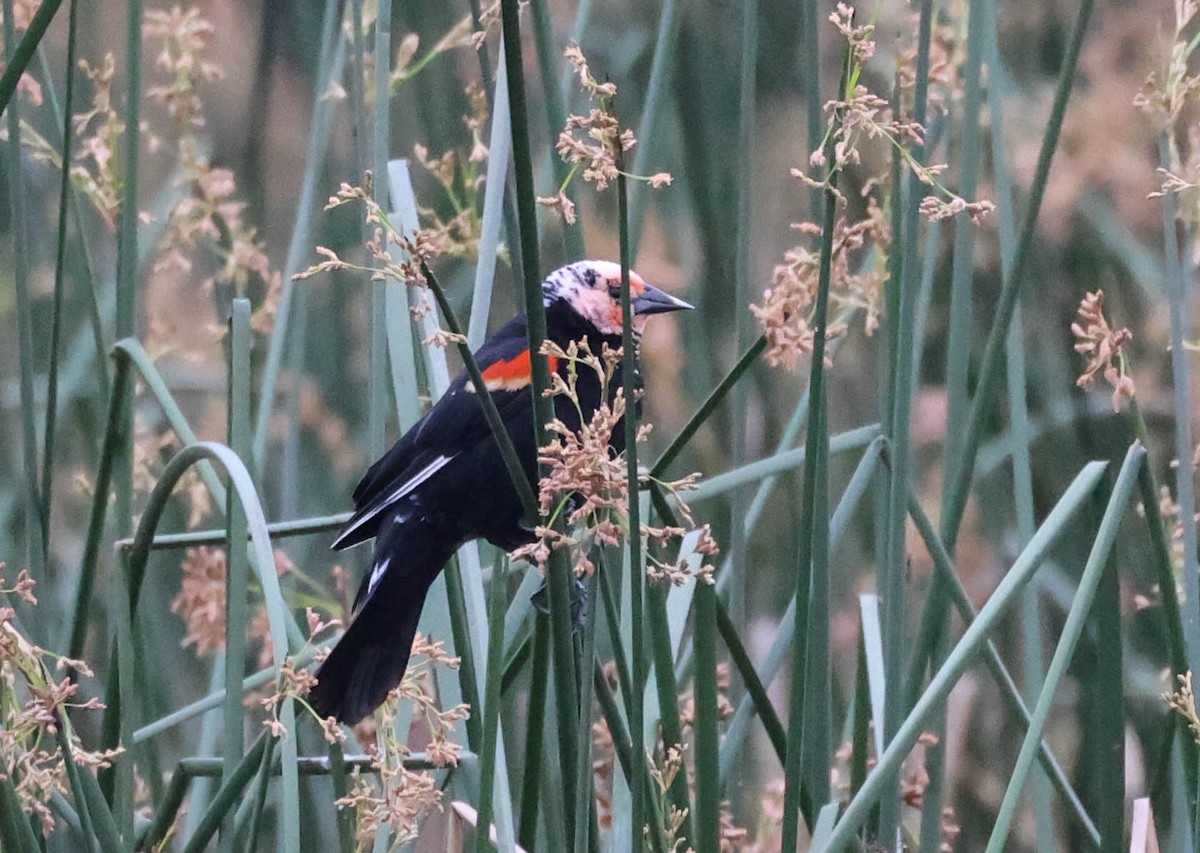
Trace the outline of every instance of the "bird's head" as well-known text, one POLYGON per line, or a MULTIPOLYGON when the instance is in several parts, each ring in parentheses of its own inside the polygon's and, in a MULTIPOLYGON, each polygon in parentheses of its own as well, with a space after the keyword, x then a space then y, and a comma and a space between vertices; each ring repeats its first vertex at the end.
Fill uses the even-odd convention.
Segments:
MULTIPOLYGON (((548 276, 542 286, 545 305, 549 308, 558 303, 564 304, 593 326, 603 335, 620 336, 622 332, 621 283, 621 266, 614 262, 598 260, 584 260, 559 268, 548 276)), ((647 283, 637 273, 629 271, 631 304, 635 335, 640 333, 650 315, 692 308, 693 306, 647 283)))

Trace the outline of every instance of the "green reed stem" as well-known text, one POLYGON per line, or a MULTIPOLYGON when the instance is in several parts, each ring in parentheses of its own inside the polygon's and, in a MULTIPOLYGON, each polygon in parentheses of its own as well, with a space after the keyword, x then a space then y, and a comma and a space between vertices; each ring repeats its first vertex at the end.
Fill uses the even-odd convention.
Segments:
MULTIPOLYGON (((501 17, 512 121, 511 128, 520 237, 523 288, 531 363, 534 424, 536 446, 541 447, 547 442, 546 424, 553 418, 553 403, 543 395, 550 384, 548 362, 538 355, 546 336, 546 320, 542 294, 532 159, 529 131, 530 125, 520 32, 518 0, 501 0, 501 17)), ((546 571, 550 596, 551 646, 554 669, 555 705, 558 727, 558 758, 562 777, 564 809, 574 802, 576 729, 578 716, 578 683, 570 611, 571 570, 560 554, 554 554, 546 571)), ((566 828, 568 846, 573 844, 573 825, 564 814, 556 821, 566 828)))
MULTIPOLYGON (((224 776, 230 778, 244 754, 243 704, 240 690, 246 652, 246 626, 249 619, 248 589, 250 572, 248 551, 244 544, 249 536, 245 512, 232 489, 227 494, 226 520, 229 545, 226 554, 227 571, 225 665, 226 699, 223 712, 224 756, 224 776)), ((249 299, 235 298, 232 304, 232 315, 229 321, 227 379, 227 427, 229 448, 246 459, 251 443, 250 381, 251 309, 249 299)), ((235 849, 232 815, 224 824, 218 848, 228 851, 235 849)), ((269 565, 264 570, 273 571, 275 566, 269 565)))
MULTIPOLYGON (((485 706, 480 695, 478 678, 475 665, 475 656, 471 651, 469 639, 464 643, 459 640, 470 637, 470 621, 465 603, 465 593, 460 560, 455 556, 446 567, 444 573, 451 631, 455 639, 455 649, 463 649, 458 673, 463 699, 474 710, 485 706)), ((484 727, 480 714, 472 713, 464 723, 469 745, 482 754, 484 739, 484 727)))
MULTIPOLYGON (((633 169, 634 175, 645 176, 654 171, 653 160, 658 153, 657 144, 660 136, 658 129, 668 82, 675 69, 675 56, 679 27, 678 0, 664 0, 657 30, 644 104, 638 130, 638 144, 635 150, 633 169)), ((644 220, 652 189, 640 180, 630 190, 630 257, 636 259, 643 230, 644 220)))
POLYGON ((268 734, 264 730, 238 763, 234 770, 223 782, 196 831, 183 848, 183 853, 201 853, 207 846, 227 815, 241 795, 243 790, 255 774, 268 747, 268 734))
POLYGON ((317 186, 329 141, 333 115, 336 102, 326 96, 330 81, 340 78, 345 56, 345 45, 340 29, 340 15, 344 9, 344 3, 326 3, 321 31, 321 49, 313 95, 312 124, 306 145, 304 172, 296 203, 296 211, 284 264, 279 304, 269 340, 259 391, 259 409, 255 425, 253 456, 261 470, 265 464, 269 429, 280 375, 282 370, 295 294, 294 274, 301 268, 302 260, 311 249, 309 245, 312 216, 317 197, 317 186))
MULTIPOLYGON (((0 113, 10 106, 18 84, 53 18, 61 5, 62 0, 46 0, 38 8, 20 42, 15 44, 15 38, 6 35, 5 43, 10 52, 4 71, 0 78, 0 113)), ((10 136, 10 140, 17 140, 20 136, 10 136)), ((5 20, 12 21, 11 14, 5 20)))
MULTIPOLYGON (((891 473, 888 482, 886 563, 881 590, 885 657, 885 684, 895 686, 903 683, 907 620, 906 502, 911 468, 911 415, 914 366, 912 336, 914 327, 919 265, 917 257, 920 218, 918 182, 910 169, 904 175, 902 251, 904 255, 899 295, 895 359, 893 366, 890 443, 891 473)), ((922 0, 919 19, 913 120, 924 128, 926 121, 929 63, 933 8, 931 0, 922 0)), ((881 799, 877 837, 888 846, 896 833, 900 813, 899 778, 897 774, 894 794, 881 799)), ((904 718, 906 707, 893 692, 893 701, 886 702, 883 722, 885 743, 891 740, 904 718)), ((921 163, 925 157, 924 144, 914 144, 911 153, 913 160, 921 163)))
MULTIPOLYGON (((660 732, 664 751, 674 747, 685 748, 682 724, 678 709, 679 686, 675 665, 675 657, 668 631, 667 590, 660 585, 652 585, 647 588, 647 604, 649 611, 650 636, 654 663, 655 684, 660 712, 660 732)), ((690 819, 683 822, 679 834, 687 847, 694 834, 692 830, 696 812, 691 803, 689 787, 684 773, 679 773, 669 789, 668 794, 674 807, 681 812, 686 810, 690 819)), ((661 518, 669 525, 674 517, 656 487, 651 493, 661 518)), ((642 705, 642 691, 635 691, 629 686, 628 695, 624 697, 628 714, 632 720, 635 707, 642 705)), ((619 659, 626 657, 618 633, 614 642, 614 656, 619 659)))
MULTIPOLYGON (((634 335, 632 301, 630 286, 630 249, 627 186, 624 170, 624 157, 618 145, 616 161, 619 172, 617 180, 619 242, 621 272, 622 346, 622 390, 627 406, 623 420, 625 448, 628 504, 627 514, 628 524, 627 538, 629 550, 632 676, 636 698, 646 682, 644 578, 643 574, 637 441, 637 343, 634 335)), ((632 806, 631 851, 643 850, 646 803, 642 786, 635 784, 631 786, 632 806)), ((644 705, 635 699, 630 727, 631 740, 636 745, 643 744, 645 737, 644 705)))
MULTIPOLYGON (((542 771, 544 725, 539 724, 526 726, 525 753, 521 791, 518 843, 526 850, 534 850, 542 771)), ((535 615, 533 659, 528 699, 528 720, 544 720, 548 689, 550 628, 547 617, 540 614, 535 615)))
MULTIPOLYGON (((595 678, 581 678, 579 707, 580 715, 576 761, 576 769, 579 776, 576 786, 576 801, 572 806, 575 824, 575 850, 579 853, 585 853, 599 842, 599 837, 593 834, 591 817, 595 802, 593 759, 592 754, 593 735, 591 726, 593 701, 595 694, 595 678)), ((597 612, 599 592, 599 575, 604 569, 603 554, 598 550, 595 559, 596 567, 587 580, 587 603, 586 619, 583 630, 581 661, 596 661, 597 612)))
MULTIPOLYGON (((795 597, 798 615, 809 613, 810 592, 815 560, 827 557, 820 546, 814 547, 813 538, 824 540, 827 526, 826 516, 816 517, 817 506, 826 507, 827 495, 817 498, 818 486, 824 484, 820 471, 829 452, 828 435, 823 414, 825 403, 825 374, 824 365, 832 259, 832 247, 837 206, 836 173, 829 176, 830 188, 825 191, 817 293, 814 302, 812 325, 814 335, 809 384, 810 411, 806 437, 807 460, 803 477, 800 521, 800 543, 795 570, 795 597), (823 531, 816 531, 818 521, 823 531)), ((794 850, 798 842, 802 783, 803 731, 806 702, 806 673, 808 662, 808 636, 802 619, 797 618, 792 640, 792 669, 793 677, 788 724, 789 739, 786 759, 782 849, 794 850)), ((826 163, 834 162, 830 145, 826 153, 826 163)))
POLYGON ((52 477, 55 456, 59 387, 59 354, 61 347, 69 206, 71 189, 70 171, 71 153, 73 141, 73 83, 75 74, 78 20, 78 1, 71 0, 69 10, 63 123, 62 167, 60 177, 56 251, 47 388, 47 397, 43 439, 43 464, 41 476, 42 499, 41 514, 42 552, 48 555, 53 485, 52 477))
POLYGON ((911 750, 931 714, 944 703, 950 691, 985 646, 991 633, 1016 601, 1017 595, 1033 574, 1049 549, 1066 530, 1068 523, 1084 504, 1102 478, 1107 464, 1093 461, 1083 468, 1049 514, 1033 538, 1013 564, 977 617, 967 629, 927 687, 857 794, 851 801, 821 851, 841 851, 854 840, 856 834, 868 819, 880 797, 884 795, 895 770, 911 750))
POLYGON ((718 853, 720 846, 720 785, 717 706, 717 663, 716 636, 710 626, 717 622, 718 604, 715 585, 698 581, 694 594, 694 620, 698 630, 693 631, 693 642, 695 649, 695 738, 696 808, 694 820, 698 853, 718 853))
POLYGON ((652 478, 660 477, 717 408, 737 382, 745 374, 767 347, 766 336, 760 336, 747 350, 729 372, 718 384, 651 467, 650 474, 652 478))
MULTIPOLYGON (((933 561, 937 577, 948 589, 953 604, 964 624, 970 625, 978 615, 956 574, 950 557, 930 520, 925 513, 915 493, 910 491, 908 509, 916 529, 933 561)), ((1093 843, 1098 842, 1100 834, 1062 767, 1044 741, 1039 749, 1038 757, 1043 769, 1067 807, 1070 814, 1093 843)), ((1010 714, 1025 731, 1029 728, 1030 713, 1019 689, 994 645, 989 641, 985 648, 986 655, 985 662, 995 679, 1010 714)))
MULTIPOLYGON (((19 368, 20 416, 25 483, 25 544, 30 571, 35 580, 44 581, 48 554, 46 549, 49 539, 45 509, 48 505, 40 497, 44 483, 39 483, 38 444, 35 423, 34 378, 34 351, 31 298, 29 287, 29 240, 22 161, 19 100, 12 100, 7 107, 8 144, 6 148, 12 240, 12 272, 16 301, 16 314, 19 368)), ((3 0, 3 33, 10 67, 16 60, 16 52, 19 48, 16 42, 13 18, 13 0, 3 0)))
POLYGON ((1003 361, 1005 341, 1030 259, 1036 225, 1072 88, 1079 55, 1093 7, 1093 0, 1081 0, 1060 71, 1049 121, 1041 145, 1030 192, 1030 196, 1009 274, 1005 276, 986 345, 962 446, 962 460, 955 468, 953 479, 948 482, 941 523, 942 538, 949 550, 953 551, 966 506, 978 448, 990 413, 1003 361))
MULTIPOLYGON (((558 135, 565 125, 566 117, 563 94, 557 83, 556 66, 561 65, 561 51, 556 51, 553 42, 553 28, 547 0, 531 0, 532 27, 542 86, 542 93, 550 135, 551 146, 548 155, 553 171, 555 188, 566 185, 565 193, 572 202, 578 202, 574 182, 568 182, 571 167, 558 155, 555 145, 558 135)), ((577 221, 573 226, 563 223, 563 238, 568 260, 582 259, 586 253, 581 221, 577 221)))
MULTIPOLYGON (((1171 359, 1174 415, 1174 447, 1178 468, 1175 476, 1179 520, 1182 527, 1184 556, 1182 573, 1184 594, 1188 602, 1200 602, 1200 561, 1197 556, 1198 536, 1195 515, 1196 507, 1194 449, 1191 421, 1190 356, 1183 343, 1189 339, 1191 326, 1190 317, 1193 304, 1191 275, 1186 267, 1179 244, 1176 196, 1172 193, 1164 193, 1161 200, 1164 241, 1164 258, 1171 331, 1171 359)), ((1200 604, 1191 604, 1182 611, 1185 642, 1190 669, 1197 670, 1200 666, 1200 604)), ((1163 133, 1158 141, 1160 166, 1173 169, 1170 139, 1163 133)))
POLYGON ((79 578, 73 602, 73 611, 66 645, 68 658, 81 659, 86 641, 88 625, 93 614, 93 595, 101 548, 104 537, 115 464, 128 452, 121 450, 130 442, 128 412, 132 366, 128 359, 117 356, 114 377, 110 390, 108 412, 101 452, 93 489, 92 502, 79 572, 79 578))
MULTIPOLYGON (((1125 513, 1137 482, 1138 470, 1144 464, 1145 450, 1136 440, 1128 451, 1114 486, 1085 566, 1058 645, 1049 667, 1014 769, 1009 778, 1007 789, 988 842, 987 853, 997 853, 1004 849, 1024 784, 1032 765, 1057 689, 1072 659, 1075 649, 1089 616, 1096 591, 1109 563, 1109 556, 1117 535, 1121 519, 1125 513)), ((1101 849, 1112 850, 1122 843, 1123 837, 1119 836, 1109 841, 1104 841, 1101 849)), ((1123 813, 1123 803, 1117 813, 1123 813)))
POLYGON ((507 558, 502 556, 492 577, 490 595, 489 634, 487 650, 486 695, 483 707, 483 737, 480 756, 481 787, 476 834, 476 849, 482 853, 491 849, 490 835, 495 787, 496 762, 495 758, 500 714, 500 690, 503 673, 503 626, 506 598, 506 574, 507 558))

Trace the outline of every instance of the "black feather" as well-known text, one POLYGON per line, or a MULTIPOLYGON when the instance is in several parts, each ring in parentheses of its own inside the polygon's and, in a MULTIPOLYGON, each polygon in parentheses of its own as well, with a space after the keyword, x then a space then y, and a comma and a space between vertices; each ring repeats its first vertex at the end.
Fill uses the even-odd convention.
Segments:
POLYGON ((381 528, 376 555, 390 555, 391 562, 375 589, 366 599, 349 628, 316 673, 318 682, 309 695, 309 700, 322 717, 332 716, 351 726, 373 711, 400 682, 406 670, 417 625, 429 588, 453 552, 455 543, 440 530, 425 523, 390 521, 381 528))

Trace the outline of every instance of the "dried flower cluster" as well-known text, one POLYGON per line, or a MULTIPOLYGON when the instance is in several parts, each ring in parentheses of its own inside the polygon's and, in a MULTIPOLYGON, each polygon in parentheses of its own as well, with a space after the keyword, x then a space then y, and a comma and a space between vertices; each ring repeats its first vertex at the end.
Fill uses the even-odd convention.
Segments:
POLYGON ((1200 89, 1200 75, 1190 72, 1191 58, 1200 43, 1188 31, 1196 20, 1200 5, 1196 0, 1174 0, 1174 29, 1169 56, 1162 71, 1151 74, 1133 100, 1133 104, 1149 113, 1168 135, 1168 162, 1156 169, 1161 182, 1159 188, 1147 194, 1150 199, 1175 194, 1180 200, 1175 214, 1184 221, 1195 222, 1200 218, 1200 159, 1197 128, 1193 125, 1186 128, 1187 146, 1176 143, 1174 136, 1184 136, 1181 120, 1185 115, 1185 109, 1200 89))
MULTIPOLYGON (((411 237, 400 233, 372 197, 372 176, 368 171, 361 186, 343 182, 335 195, 330 197, 325 209, 329 210, 348 204, 361 203, 365 209, 364 222, 373 228, 373 235, 365 244, 365 250, 373 265, 356 263, 346 260, 333 250, 322 246, 316 246, 316 252, 325 259, 296 274, 294 280, 306 279, 320 273, 339 271, 353 271, 367 274, 372 281, 398 280, 412 286, 426 286, 427 282, 422 268, 433 259, 446 251, 445 234, 429 229, 418 229, 411 237), (392 249, 400 249, 400 259, 393 258, 392 249)), ((465 341, 464 337, 437 328, 423 344, 442 346, 465 341)), ((428 310, 428 306, 414 309, 414 314, 424 315, 428 310)))
POLYGON ((1186 722, 1196 744, 1200 747, 1200 713, 1198 715, 1192 683, 1192 672, 1190 671, 1177 676, 1179 686, 1175 692, 1163 692, 1162 697, 1169 709, 1179 714, 1186 722))
POLYGON ((110 228, 115 226, 120 204, 122 185, 118 154, 119 145, 125 130, 125 125, 113 103, 112 92, 115 70, 115 60, 112 53, 107 53, 98 66, 91 66, 86 59, 80 60, 79 67, 92 86, 91 109, 73 116, 73 130, 78 140, 79 149, 70 168, 72 181, 101 215, 110 228))
MULTIPOLYGON (((317 683, 315 676, 306 669, 297 669, 295 661, 291 657, 284 659, 273 692, 257 699, 257 704, 268 713, 263 725, 275 738, 287 737, 287 730, 278 715, 284 701, 289 698, 297 699, 312 712, 311 708, 303 699, 317 683)), ((313 607, 306 607, 306 618, 309 644, 314 643, 320 634, 343 625, 340 619, 324 619, 313 607)), ((263 667, 270 666, 272 661, 268 624, 265 609, 260 609, 252 623, 251 634, 266 638, 263 647, 266 660, 261 653, 259 663, 263 667)), ((345 734, 334 717, 316 718, 326 741, 331 744, 345 739, 345 734)), ((328 656, 328 649, 320 649, 314 656, 318 663, 328 656)))
POLYGON ((155 64, 168 81, 148 88, 147 97, 164 105, 178 135, 176 154, 183 173, 179 184, 187 190, 170 208, 154 271, 174 277, 193 272, 200 249, 209 256, 212 269, 199 283, 207 290, 217 285, 230 286, 237 295, 250 296, 258 288, 253 324, 261 333, 270 330, 282 284, 281 273, 273 270, 264 245, 255 228, 245 221, 245 202, 238 200, 235 176, 231 170, 215 167, 199 154, 200 144, 195 134, 204 124, 203 107, 198 92, 203 85, 221 76, 221 70, 205 58, 206 44, 215 31, 197 7, 173 7, 169 10, 147 10, 143 31, 148 44, 157 50, 155 64))
POLYGON ((1078 308, 1078 321, 1072 324, 1071 329, 1076 338, 1075 350, 1085 356, 1087 360, 1084 371, 1077 379, 1077 386, 1085 388, 1091 388, 1098 373, 1102 374, 1106 382, 1113 388, 1112 403, 1114 411, 1119 411, 1122 398, 1133 399, 1135 392, 1133 380, 1126 373, 1123 348, 1133 337, 1129 329, 1123 327, 1114 329, 1109 324, 1103 312, 1103 290, 1098 290, 1085 295, 1078 308))
MULTIPOLYGON (((801 357, 812 353, 815 333, 809 321, 817 293, 820 268, 820 253, 798 245, 786 253, 783 262, 775 267, 772 287, 764 291, 762 303, 749 306, 768 339, 766 359, 772 366, 794 367, 801 357)), ((891 240, 890 228, 880 209, 872 203, 869 207, 867 218, 853 224, 843 218, 836 223, 832 247, 830 275, 830 301, 844 310, 861 309, 864 313, 864 331, 871 336, 878 328, 883 289, 887 279, 886 256, 891 240), (879 250, 873 266, 860 272, 853 271, 851 265, 852 255, 870 242, 879 250)), ((793 225, 793 229, 814 237, 821 237, 821 227, 807 222, 793 225)), ((827 327, 826 339, 833 339, 845 333, 846 328, 835 323, 827 327)))
MULTIPOLYGON (((648 770, 655 785, 659 803, 660 811, 663 816, 663 828, 670 853, 683 850, 686 839, 679 836, 689 813, 687 809, 679 809, 670 799, 668 793, 678 774, 684 770, 684 752, 681 747, 673 745, 663 752, 658 760, 649 763, 648 770)), ((650 840, 650 827, 646 826, 644 831, 648 847, 650 840)))
POLYGON ((411 703, 413 715, 428 731, 430 740, 424 749, 427 757, 435 766, 457 766, 459 746, 451 737, 455 724, 469 716, 469 708, 462 704, 442 711, 427 688, 435 667, 457 668, 460 659, 446 654, 442 643, 433 643, 418 633, 414 639, 409 667, 402 681, 379 710, 379 725, 374 727, 376 741, 368 746, 372 767, 379 775, 378 782, 356 772, 349 795, 335 801, 339 809, 348 808, 354 810, 356 850, 371 850, 380 829, 386 825, 390 830, 392 843, 397 846, 416 840, 422 816, 442 806, 442 795, 431 773, 406 769, 403 762, 409 754, 404 732, 397 733, 396 716, 401 700, 411 703))
MULTIPOLYGON (((991 201, 969 201, 958 196, 939 182, 937 177, 945 171, 945 164, 923 164, 912 155, 909 145, 923 145, 925 129, 917 122, 897 116, 889 103, 860 83, 854 82, 841 98, 829 101, 824 108, 830 118, 825 140, 832 152, 832 163, 824 145, 810 154, 809 167, 825 170, 819 177, 812 177, 803 170, 793 169, 792 174, 813 188, 832 191, 844 204, 845 200, 830 180, 837 172, 862 163, 862 149, 871 141, 882 141, 899 153, 906 165, 920 182, 934 189, 936 194, 925 197, 919 206, 923 215, 934 221, 965 212, 976 223, 995 209, 991 201)), ((840 2, 828 19, 846 40, 855 70, 850 79, 856 81, 862 68, 875 54, 874 26, 854 26, 854 8, 840 2)))
POLYGON ((423 144, 414 144, 414 159, 436 180, 453 214, 446 219, 433 207, 418 206, 418 213, 427 242, 437 246, 437 254, 464 258, 470 261, 477 259, 482 226, 482 189, 486 178, 484 166, 488 157, 488 149, 482 137, 490 115, 487 96, 477 82, 471 82, 465 91, 472 113, 463 117, 463 122, 471 137, 470 150, 450 149, 434 157, 423 144))
POLYGON ((198 128, 204 126, 203 107, 197 91, 198 84, 219 79, 223 74, 216 65, 204 59, 205 43, 215 32, 213 27, 202 15, 198 7, 171 6, 170 10, 148 9, 145 13, 142 31, 147 41, 158 49, 154 64, 169 76, 169 83, 149 87, 146 92, 147 97, 165 103, 171 120, 180 126, 198 128))
MULTIPOLYGON (((181 565, 180 590, 171 600, 170 609, 184 620, 186 628, 181 644, 185 648, 192 647, 199 658, 224 649, 226 641, 227 563, 225 549, 203 546, 187 549, 181 565)), ((254 608, 254 613, 247 626, 247 637, 259 646, 259 661, 264 665, 270 665, 272 651, 265 606, 259 601, 254 608)), ((274 553, 276 571, 280 576, 296 570, 286 552, 276 549, 274 553)))
MULTIPOLYGON (((536 528, 536 541, 515 551, 514 556, 527 559, 544 569, 552 550, 567 550, 578 575, 590 574, 595 568, 591 558, 595 548, 620 545, 628 539, 628 480, 625 455, 612 453, 612 441, 623 427, 626 404, 622 388, 613 388, 614 375, 621 360, 621 350, 604 346, 600 354, 594 354, 585 339, 563 348, 547 340, 540 352, 567 365, 566 376, 554 372, 546 396, 563 397, 572 402, 580 414, 581 428, 577 433, 557 418, 546 426, 557 438, 539 450, 539 461, 549 469, 539 483, 539 509, 544 522, 536 528), (580 371, 590 371, 599 379, 601 403, 585 422, 577 386, 580 371), (557 530, 554 523, 562 516, 565 532, 557 530)), ((650 553, 647 546, 652 541, 663 547, 686 534, 683 528, 668 526, 641 525, 642 546, 647 549, 647 576, 653 580, 667 579, 679 585, 692 576, 712 584, 712 567, 701 563, 703 556, 719 552, 707 525, 702 526, 693 553, 698 559, 683 557, 674 563, 666 563, 650 553)), ((678 493, 694 485, 696 474, 679 481, 660 484, 677 498, 677 510, 688 525, 695 526, 689 510, 678 493)), ((639 426, 639 442, 651 431, 648 423, 639 426)))
MULTIPOLYGON (((655 785, 659 803, 659 813, 663 815, 663 828, 668 850, 684 850, 685 839, 678 836, 689 812, 677 808, 669 795, 669 790, 681 772, 686 773, 687 784, 694 797, 695 768, 685 763, 686 747, 672 745, 664 750, 661 745, 649 765, 648 770, 655 785)), ((744 848, 749 838, 749 832, 735 823, 729 803, 725 800, 720 804, 719 821, 719 849, 724 853, 733 853, 744 848)), ((721 720, 727 720, 733 715, 733 707, 728 698, 729 670, 726 664, 718 668, 718 707, 721 720)), ((685 712, 680 715, 684 736, 694 733, 694 714, 686 713, 689 699, 684 702, 685 712)))
MULTIPOLYGON (((435 58, 459 48, 470 47, 479 48, 487 34, 486 25, 481 33, 473 33, 472 17, 468 14, 456 21, 429 50, 417 58, 420 42, 418 34, 410 33, 402 38, 396 52, 389 77, 390 94, 395 95, 403 84, 425 69, 435 58)), ((365 69, 364 90, 370 95, 374 82, 374 74, 372 69, 365 69)), ((371 21, 364 18, 364 27, 369 27, 371 21)), ((366 102, 373 103, 376 98, 368 97, 366 102)), ((487 16, 483 12, 481 21, 487 16)))
POLYGON ((575 205, 566 194, 567 185, 582 168, 582 179, 594 183, 597 190, 602 191, 622 173, 628 178, 646 181, 653 189, 671 185, 673 178, 668 172, 642 177, 620 172, 619 164, 622 154, 637 143, 632 129, 621 127, 612 106, 617 89, 611 81, 600 83, 593 75, 579 45, 571 45, 563 52, 579 80, 581 89, 595 105, 586 115, 570 114, 556 144, 556 148, 561 158, 573 168, 555 196, 537 198, 539 204, 558 212, 569 226, 576 222, 575 205))
POLYGON ((439 241, 433 233, 421 230, 414 233, 410 239, 400 233, 372 197, 373 176, 368 172, 359 186, 342 181, 337 192, 329 198, 324 209, 328 211, 349 204, 362 204, 364 208, 364 222, 373 228, 373 235, 365 244, 368 255, 377 265, 371 266, 352 262, 344 259, 333 250, 322 246, 316 246, 316 252, 325 259, 296 274, 294 280, 307 279, 317 274, 339 271, 354 271, 368 274, 372 281, 398 280, 410 285, 425 286, 427 282, 421 268, 440 253, 439 241), (400 261, 393 258, 390 251, 393 247, 401 249, 403 253, 400 261))
MULTIPOLYGON (((1183 526, 1179 505, 1174 499, 1168 486, 1160 485, 1158 507, 1168 534, 1168 554, 1177 579, 1180 578, 1184 565, 1185 551, 1183 539, 1184 535, 1183 526)), ((1179 584, 1177 592, 1181 597, 1183 593, 1183 584, 1179 584)), ((1200 523, 1200 511, 1196 515, 1196 521, 1200 523)), ((1139 505, 1139 509, 1144 515, 1144 508, 1139 505)))
MULTIPOLYGON (((950 102, 959 100, 964 96, 962 67, 965 61, 965 45, 957 28, 951 23, 937 22, 931 26, 928 60, 927 97, 931 107, 945 111, 950 102)), ((911 113, 916 93, 917 69, 917 48, 915 44, 900 52, 896 71, 901 100, 901 109, 911 113)), ((917 31, 919 15, 913 15, 913 32, 917 31)))
POLYGON ((1185 31, 1195 18, 1200 8, 1199 0, 1174 0, 1174 30, 1169 58, 1162 72, 1151 74, 1133 101, 1134 105, 1153 113, 1166 128, 1175 125, 1181 114, 1188 99, 1200 89, 1200 75, 1190 73, 1189 60, 1197 45, 1185 31))
MULTIPOLYGON (((938 182, 946 167, 942 164, 925 165, 912 155, 910 146, 923 144, 925 130, 917 122, 898 117, 890 104, 858 81, 862 67, 875 54, 874 25, 855 25, 853 8, 840 2, 828 19, 846 41, 854 69, 847 93, 824 106, 829 119, 824 144, 810 154, 808 168, 817 172, 816 176, 801 168, 792 168, 791 175, 812 188, 832 192, 844 206, 847 201, 834 184, 833 178, 846 168, 862 166, 864 149, 876 141, 899 153, 907 167, 920 182, 936 190, 919 201, 920 213, 933 222, 964 213, 977 223, 995 208, 991 201, 968 201, 938 182)), ((867 216, 854 224, 844 217, 836 223, 832 240, 829 301, 844 312, 856 309, 864 311, 864 330, 869 336, 878 328, 883 289, 888 280, 887 259, 893 237, 879 201, 870 194, 887 183, 887 175, 871 177, 864 182, 863 196, 867 197, 867 216), (872 265, 856 272, 850 271, 855 252, 873 246, 872 265)), ((819 282, 820 252, 815 249, 800 245, 786 252, 783 262, 775 267, 772 286, 764 292, 761 303, 750 307, 768 339, 767 362, 774 366, 795 367, 801 357, 812 353, 815 334, 810 321, 819 282)), ((811 222, 793 223, 794 230, 821 239, 821 227, 811 222)), ((844 333, 845 328, 835 323, 826 329, 827 341, 844 333)), ((951 47, 946 46, 942 72, 949 75, 951 47)))
MULTIPOLYGON (((48 835, 55 829, 56 819, 48 804, 52 795, 68 795, 66 759, 58 748, 57 733, 64 726, 75 764, 87 773, 110 766, 120 750, 86 751, 67 721, 66 708, 96 710, 104 707, 97 699, 77 700, 79 685, 66 676, 57 679, 50 673, 70 668, 90 678, 93 674, 84 662, 54 656, 29 642, 14 625, 15 609, 0 605, 0 682, 5 686, 0 692, 0 774, 12 781, 23 812, 36 818, 44 835, 48 835)), ((33 581, 26 570, 20 571, 13 586, 7 586, 3 579, 4 564, 0 562, 0 595, 12 595, 31 605, 37 605, 33 581)))

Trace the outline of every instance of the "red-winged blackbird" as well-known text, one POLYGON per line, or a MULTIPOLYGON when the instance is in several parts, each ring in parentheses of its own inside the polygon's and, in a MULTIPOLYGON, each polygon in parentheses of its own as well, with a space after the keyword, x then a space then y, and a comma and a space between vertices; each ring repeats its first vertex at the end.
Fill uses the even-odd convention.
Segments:
MULTIPOLYGON (((331 547, 337 551, 376 538, 373 567, 359 588, 354 607, 356 617, 320 669, 310 699, 318 713, 352 725, 375 709, 404 676, 417 624, 429 587, 455 550, 470 539, 482 538, 508 551, 534 540, 532 533, 522 522, 522 506, 468 376, 457 376, 443 397, 368 471, 354 491, 355 512, 331 547)), ((548 338, 565 349, 573 341, 585 340, 597 355, 605 342, 613 349, 621 345, 620 266, 608 261, 581 261, 554 271, 542 284, 548 338)), ((528 478, 536 478, 537 456, 533 427, 530 356, 525 318, 519 315, 489 338, 474 356, 528 478)), ((580 430, 582 418, 589 421, 600 401, 600 379, 587 370, 578 372, 577 390, 581 409, 563 397, 555 397, 555 414, 570 430, 580 430)), ((635 332, 639 334, 647 316, 692 307, 629 273, 635 332)), ((618 426, 611 440, 615 453, 624 449, 623 430, 618 426)), ((610 394, 623 385, 619 368, 610 385, 610 394)), ((550 370, 564 372, 567 366, 551 356, 550 370)))

